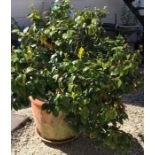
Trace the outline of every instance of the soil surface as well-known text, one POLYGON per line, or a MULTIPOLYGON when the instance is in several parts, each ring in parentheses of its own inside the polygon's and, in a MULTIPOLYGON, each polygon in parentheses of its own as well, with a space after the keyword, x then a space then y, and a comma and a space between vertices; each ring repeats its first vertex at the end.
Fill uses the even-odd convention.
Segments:
MULTIPOLYGON (((115 155, 115 152, 105 149, 97 149, 95 146, 94 142, 87 138, 82 136, 72 142, 65 144, 59 145, 47 144, 41 141, 41 140, 35 132, 35 125, 32 116, 31 108, 26 108, 14 113, 29 116, 30 120, 24 126, 17 130, 13 132, 12 133, 12 141, 11 139, 12 146, 12 150, 11 148, 12 155, 115 155)), ((143 104, 144 102, 143 97, 144 99, 144 93, 139 93, 135 94, 130 94, 123 98, 124 103, 125 101, 126 109, 129 119, 124 121, 124 125, 120 128, 128 133, 130 133, 133 137, 133 145, 132 149, 128 151, 127 155, 143 155, 144 153, 143 146, 144 148, 144 125, 143 121, 144 113, 144 108, 143 104), (137 99, 136 95, 137 95, 139 99, 137 99)))

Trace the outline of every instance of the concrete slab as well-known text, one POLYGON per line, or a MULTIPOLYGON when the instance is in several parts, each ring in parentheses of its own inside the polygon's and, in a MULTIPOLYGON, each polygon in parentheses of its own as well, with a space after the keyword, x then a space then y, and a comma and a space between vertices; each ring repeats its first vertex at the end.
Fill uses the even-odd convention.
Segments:
POLYGON ((30 120, 29 117, 16 114, 15 115, 12 111, 11 116, 11 132, 13 132, 13 131, 18 129, 23 126, 24 126, 25 123, 30 120))

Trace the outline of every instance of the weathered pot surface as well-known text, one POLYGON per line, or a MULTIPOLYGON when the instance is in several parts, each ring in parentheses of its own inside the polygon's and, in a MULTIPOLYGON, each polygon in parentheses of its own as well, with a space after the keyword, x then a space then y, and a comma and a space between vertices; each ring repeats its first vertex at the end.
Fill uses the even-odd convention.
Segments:
POLYGON ((57 117, 55 117, 52 113, 48 113, 48 112, 42 109, 42 105, 45 103, 42 101, 37 99, 33 99, 31 95, 29 98, 30 102, 31 100, 32 111, 34 118, 36 126, 36 130, 39 135, 40 136, 48 141, 61 141, 69 139, 74 137, 77 135, 69 126, 65 120, 64 122, 64 117, 65 117, 63 112, 61 110, 59 113, 57 117))

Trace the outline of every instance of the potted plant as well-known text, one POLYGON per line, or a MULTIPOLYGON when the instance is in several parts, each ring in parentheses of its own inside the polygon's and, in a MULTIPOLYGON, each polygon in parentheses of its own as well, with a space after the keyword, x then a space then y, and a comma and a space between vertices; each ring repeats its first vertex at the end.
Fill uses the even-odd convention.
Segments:
POLYGON ((99 146, 108 146, 121 152, 124 152, 130 144, 130 136, 119 129, 119 124, 123 124, 123 120, 128 118, 121 100, 120 95, 128 92, 138 87, 141 82, 141 77, 138 67, 140 60, 139 50, 132 52, 122 36, 118 36, 114 39, 107 37, 103 37, 102 19, 105 15, 105 9, 96 9, 92 11, 87 9, 76 11, 72 8, 68 0, 64 0, 60 2, 55 1, 55 6, 51 9, 51 13, 45 17, 41 17, 36 9, 28 16, 33 22, 30 27, 26 27, 23 31, 14 30, 20 37, 20 48, 16 49, 12 48, 12 108, 19 109, 22 104, 28 103, 28 95, 32 104, 32 108, 35 118, 37 130, 42 137, 48 140, 53 140, 57 142, 60 140, 65 140, 76 135, 82 134, 94 139, 99 146))

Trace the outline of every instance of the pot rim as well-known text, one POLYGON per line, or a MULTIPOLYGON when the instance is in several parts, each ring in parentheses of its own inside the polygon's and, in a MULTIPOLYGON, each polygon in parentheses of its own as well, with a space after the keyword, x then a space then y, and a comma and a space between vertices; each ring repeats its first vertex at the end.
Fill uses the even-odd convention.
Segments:
POLYGON ((29 97, 30 102, 40 107, 46 102, 45 100, 37 99, 38 98, 34 99, 32 98, 34 97, 30 96, 29 97))

